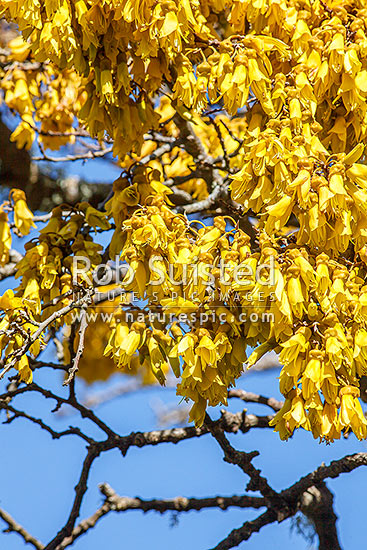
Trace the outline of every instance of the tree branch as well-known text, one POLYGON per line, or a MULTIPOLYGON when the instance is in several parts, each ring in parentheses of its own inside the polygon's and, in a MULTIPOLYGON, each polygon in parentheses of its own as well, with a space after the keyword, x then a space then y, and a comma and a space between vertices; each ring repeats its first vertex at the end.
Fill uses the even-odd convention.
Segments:
POLYGON ((274 398, 270 398, 240 389, 235 388, 228 391, 228 398, 238 398, 245 402, 257 403, 261 404, 266 405, 271 408, 276 412, 280 410, 283 406, 283 402, 279 401, 274 398))
POLYGON ((39 425, 42 429, 46 431, 51 435, 53 439, 59 439, 64 436, 71 435, 76 435, 78 436, 88 443, 92 443, 94 441, 83 433, 79 428, 71 426, 68 429, 61 432, 58 432, 46 424, 40 419, 34 417, 23 411, 18 410, 4 401, 0 400, 0 410, 4 410, 9 412, 13 414, 13 416, 8 418, 3 424, 9 424, 17 418, 22 418, 26 419, 35 424, 39 425))
POLYGON ((86 305, 81 311, 81 317, 79 329, 78 333, 79 335, 79 341, 78 346, 73 362, 72 366, 69 370, 67 379, 64 381, 63 385, 69 385, 74 378, 76 373, 79 368, 79 362, 82 356, 84 349, 85 333, 88 326, 86 305))
POLYGON ((116 493, 108 484, 105 483, 100 485, 100 489, 113 511, 140 510, 146 512, 152 510, 162 513, 169 511, 186 512, 193 510, 199 511, 203 509, 212 508, 219 508, 226 511, 229 507, 252 508, 260 508, 266 505, 263 498, 244 495, 235 495, 228 497, 221 496, 202 498, 198 499, 196 498, 176 497, 172 499, 160 499, 144 500, 137 497, 135 498, 118 496, 116 493))
POLYGON ((319 550, 341 550, 336 526, 337 518, 333 508, 333 495, 324 482, 320 482, 317 486, 313 486, 303 493, 301 500, 301 510, 309 519, 313 524, 319 540, 319 550))
POLYGON ((52 157, 47 154, 39 144, 38 144, 41 150, 42 156, 36 156, 31 159, 33 162, 46 161, 55 163, 66 162, 72 162, 82 160, 86 160, 104 157, 109 154, 113 152, 113 147, 107 147, 103 149, 95 151, 89 150, 83 154, 67 155, 63 157, 52 157))
POLYGON ((44 548, 43 544, 37 539, 31 535, 19 524, 4 510, 0 508, 0 517, 8 526, 5 531, 5 532, 9 533, 14 532, 21 536, 25 543, 31 544, 36 550, 43 550, 44 548))
MULTIPOLYGON (((297 482, 278 494, 283 499, 279 502, 286 502, 288 515, 284 516, 280 521, 295 514, 304 504, 304 493, 314 486, 319 487, 322 482, 327 478, 333 478, 337 477, 342 473, 350 472, 356 468, 367 465, 367 453, 360 452, 352 455, 348 455, 338 460, 333 461, 328 465, 322 465, 314 471, 303 477, 297 482)), ((263 526, 279 520, 279 511, 269 507, 267 511, 253 521, 246 522, 239 528, 234 530, 214 548, 211 550, 228 550, 238 545, 243 541, 248 540, 253 533, 259 531, 263 526)), ((329 522, 335 527, 336 518, 330 508, 327 513, 329 522)), ((335 547, 326 546, 322 550, 330 549, 335 547)), ((328 497, 328 506, 330 506, 330 497, 328 497)), ((337 545, 334 550, 339 550, 337 545)), ((333 532, 329 536, 334 537, 333 532)))
POLYGON ((268 509, 254 520, 248 521, 243 524, 240 528, 234 530, 224 539, 217 545, 210 550, 228 550, 234 547, 239 545, 240 543, 249 539, 253 533, 259 532, 261 528, 267 525, 276 521, 277 517, 276 511, 272 509, 268 509))
POLYGON ((75 496, 69 517, 65 525, 51 541, 45 546, 44 550, 55 550, 57 547, 65 538, 70 536, 72 532, 79 514, 83 498, 87 490, 87 483, 91 467, 94 461, 99 455, 102 449, 98 444, 93 444, 89 446, 87 454, 83 464, 79 480, 75 488, 75 496))
POLYGON ((287 513, 287 506, 282 500, 279 494, 271 487, 266 479, 260 475, 260 471, 253 466, 252 459, 259 455, 259 451, 245 452, 236 450, 230 443, 224 434, 223 428, 212 421, 207 413, 205 422, 214 438, 217 440, 225 455, 224 460, 229 463, 234 464, 240 467, 242 471, 250 477, 250 481, 247 487, 248 490, 259 491, 264 497, 268 507, 271 507, 280 512, 279 521, 283 519, 284 513, 287 513))
POLYGON ((260 497, 254 497, 246 495, 235 495, 228 497, 220 496, 196 499, 196 498, 176 497, 172 499, 160 499, 144 500, 139 498, 123 497, 119 496, 107 483, 100 484, 100 490, 106 499, 103 505, 97 509, 95 513, 80 522, 73 530, 71 535, 67 537, 57 546, 56 550, 62 550, 73 543, 79 537, 95 526, 100 519, 112 511, 117 512, 123 512, 131 510, 140 510, 145 513, 149 511, 155 511, 162 514, 169 511, 180 512, 186 512, 194 510, 199 511, 212 508, 218 508, 222 510, 226 510, 230 507, 247 508, 253 508, 257 509, 265 506, 264 499, 260 497))
MULTIPOLYGON (((69 405, 78 410, 83 418, 87 418, 93 422, 102 430, 107 434, 108 438, 104 443, 105 449, 118 448, 125 454, 131 446, 141 447, 155 445, 162 443, 177 443, 181 441, 204 435, 210 432, 209 428, 205 425, 199 428, 192 426, 162 430, 157 430, 146 432, 134 432, 125 436, 120 436, 116 433, 97 417, 93 411, 84 406, 74 399, 70 399, 63 398, 44 388, 43 388, 34 383, 21 387, 8 392, 0 396, 0 400, 9 397, 13 397, 31 391, 36 391, 42 394, 44 397, 56 400, 58 410, 63 403, 69 405)), ((231 433, 235 433, 239 432, 246 433, 253 428, 269 428, 269 423, 274 415, 258 416, 251 414, 247 414, 246 410, 236 413, 232 413, 222 409, 221 416, 218 420, 213 421, 213 425, 220 427, 226 432, 231 433)))

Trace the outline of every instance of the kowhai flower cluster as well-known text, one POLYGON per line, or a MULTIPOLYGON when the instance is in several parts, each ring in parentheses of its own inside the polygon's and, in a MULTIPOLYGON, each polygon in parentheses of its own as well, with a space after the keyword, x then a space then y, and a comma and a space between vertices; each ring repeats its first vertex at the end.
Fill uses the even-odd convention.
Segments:
MULTIPOLYGON (((56 208, 36 238, 26 243, 24 259, 17 266, 18 289, 2 296, 1 344, 6 368, 16 367, 24 381, 31 381, 28 352, 35 357, 46 343, 45 334, 69 325, 68 339, 75 333, 74 311, 108 312, 108 303, 98 304, 95 269, 118 260, 124 266, 121 283, 112 282, 111 314, 102 325, 93 325, 105 359, 97 365, 87 350, 79 372, 87 380, 106 378, 117 368, 163 384, 171 371, 177 379, 177 394, 194 403, 189 417, 201 426, 207 405, 226 404, 228 388, 267 351, 274 350, 281 360, 280 389, 286 401, 271 423, 284 440, 300 427, 329 442, 352 430, 359 440, 367 437, 367 424, 359 399, 360 379, 367 374, 367 175, 365 145, 367 134, 367 10, 363 0, 227 0, 197 1, 63 0, 39 2, 0 0, 0 15, 17 24, 22 35, 5 45, 8 52, 2 55, 0 89, 4 105, 20 117, 12 139, 29 148, 36 139, 44 148, 53 149, 75 142, 76 128, 99 141, 110 141, 121 172, 103 206, 96 210, 87 203, 56 208), (107 246, 99 245, 98 233, 106 235, 107 246)), ((8 215, 13 209, 15 233, 28 235, 33 223, 22 192, 14 189, 0 211, 1 263, 7 263, 12 239, 8 215)), ((77 334, 71 346, 65 345, 65 361, 68 365, 80 348, 77 334)))

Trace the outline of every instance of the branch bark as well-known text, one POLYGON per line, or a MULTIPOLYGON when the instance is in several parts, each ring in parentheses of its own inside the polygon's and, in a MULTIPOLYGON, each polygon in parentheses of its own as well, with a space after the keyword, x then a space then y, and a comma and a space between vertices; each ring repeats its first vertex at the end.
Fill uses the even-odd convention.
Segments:
POLYGON ((313 486, 303 493, 301 500, 301 510, 309 519, 313 524, 319 540, 319 550, 342 550, 339 542, 336 524, 338 519, 333 508, 333 495, 324 482, 320 482, 317 486, 313 486))
POLYGON ((199 511, 203 509, 212 508, 219 508, 226 511, 229 507, 250 508, 260 508, 265 506, 265 502, 263 498, 246 495, 221 496, 202 498, 188 498, 179 496, 172 499, 160 499, 144 500, 137 497, 133 498, 124 496, 118 496, 114 490, 106 483, 100 485, 100 491, 106 497, 106 501, 110 504, 111 509, 115 511, 138 510, 145 512, 153 510, 162 513, 169 511, 186 512, 193 510, 199 511))
POLYGON ((72 205, 87 199, 95 207, 104 200, 108 193, 109 185, 98 183, 90 183, 74 177, 55 177, 42 171, 32 159, 28 151, 24 149, 18 149, 14 143, 10 141, 11 132, 4 122, 0 119, 0 184, 9 188, 20 188, 26 192, 28 204, 32 210, 48 211, 59 204, 67 203, 72 205))
MULTIPOLYGON (((321 465, 314 471, 303 477, 293 485, 279 493, 282 501, 287 503, 288 515, 283 518, 289 517, 296 514, 305 504, 304 498, 309 498, 302 496, 313 487, 319 488, 325 479, 338 477, 341 473, 347 473, 361 466, 367 466, 367 453, 362 452, 346 456, 338 460, 333 461, 328 465, 321 465)), ((240 528, 235 529, 212 550, 228 550, 249 539, 253 533, 258 532, 262 527, 278 520, 278 511, 273 508, 267 508, 269 509, 253 521, 245 522, 240 528)), ((318 533, 322 538, 320 540, 320 550, 332 549, 337 550, 341 546, 328 546, 322 547, 321 544, 331 544, 331 541, 337 541, 337 533, 333 532, 329 534, 325 532, 325 525, 323 528, 321 518, 315 527, 318 533)), ((335 529, 336 516, 330 508, 332 502, 329 495, 324 492, 323 500, 320 504, 326 519, 333 530, 335 529)))
POLYGON ((11 515, 4 510, 0 508, 0 517, 8 526, 6 530, 7 533, 15 532, 21 536, 25 543, 31 544, 36 550, 43 550, 44 546, 40 541, 28 533, 28 531, 13 519, 11 515))

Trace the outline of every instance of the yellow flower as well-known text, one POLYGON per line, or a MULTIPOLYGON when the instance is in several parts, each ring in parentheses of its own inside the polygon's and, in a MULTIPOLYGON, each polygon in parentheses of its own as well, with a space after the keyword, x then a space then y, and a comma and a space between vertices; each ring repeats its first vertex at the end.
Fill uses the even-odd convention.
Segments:
POLYGON ((194 421, 196 426, 200 428, 203 424, 205 419, 207 400, 201 397, 199 397, 197 403, 196 401, 190 410, 189 417, 189 421, 194 421))
POLYGON ((8 45, 11 50, 11 56, 13 60, 21 62, 25 61, 28 56, 30 52, 30 45, 25 42, 21 36, 17 36, 17 37, 11 40, 8 45))
POLYGON ((8 216, 1 207, 0 209, 0 265, 4 265, 8 262, 9 258, 9 253, 11 246, 12 241, 10 229, 8 221, 8 216))
POLYGON ((322 381, 322 371, 321 369, 322 365, 321 361, 323 357, 323 353, 317 350, 311 350, 309 353, 309 359, 302 377, 302 394, 305 400, 310 399, 320 388, 322 381))
POLYGON ((32 371, 29 366, 29 362, 27 356, 23 355, 20 360, 16 363, 15 368, 18 370, 21 380, 28 384, 32 383, 33 378, 33 374, 32 371))
POLYGON ((365 439, 367 435, 367 421, 363 413, 359 398, 360 393, 358 388, 351 386, 346 386, 341 389, 339 393, 341 400, 340 414, 339 417, 340 425, 347 429, 352 429, 358 439, 365 439))
POLYGON ((28 235, 31 227, 35 228, 36 227, 33 221, 33 214, 27 206, 25 194, 22 190, 18 189, 12 189, 10 193, 10 197, 13 202, 14 206, 14 222, 16 227, 22 235, 28 235))

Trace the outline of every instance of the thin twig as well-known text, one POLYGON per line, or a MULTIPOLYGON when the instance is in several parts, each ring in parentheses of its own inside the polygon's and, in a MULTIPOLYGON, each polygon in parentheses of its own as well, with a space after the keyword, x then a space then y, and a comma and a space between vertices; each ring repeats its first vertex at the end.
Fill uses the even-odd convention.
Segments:
POLYGON ((64 526, 50 542, 45 546, 44 550, 55 550, 57 547, 65 538, 70 536, 72 532, 79 514, 83 498, 87 490, 87 484, 91 467, 94 461, 99 455, 101 451, 101 447, 97 444, 93 444, 89 446, 87 454, 84 461, 79 480, 75 488, 75 496, 70 514, 66 523, 64 526))
POLYGON ((14 408, 14 407, 3 401, 0 401, 0 410, 4 410, 12 413, 14 415, 2 423, 5 424, 9 424, 17 418, 24 418, 40 426, 44 430, 48 432, 52 437, 54 439, 59 439, 64 436, 71 435, 77 435, 85 441, 89 443, 93 443, 93 440, 83 433, 79 428, 71 426, 66 430, 59 432, 56 431, 42 421, 42 419, 36 418, 23 411, 14 408))
POLYGON ((58 162, 70 162, 82 160, 86 160, 98 158, 101 158, 113 152, 113 146, 107 148, 96 151, 89 150, 87 153, 79 155, 67 155, 63 157, 54 157, 50 156, 41 148, 42 156, 38 156, 32 157, 32 161, 46 161, 55 163, 58 162))
POLYGON ((44 550, 44 545, 40 541, 28 533, 28 531, 14 520, 11 515, 4 510, 0 508, 0 516, 3 521, 8 525, 7 529, 4 531, 9 533, 14 532, 21 536, 25 543, 31 544, 36 550, 44 550))
POLYGON ((257 403, 261 404, 266 405, 271 408, 277 413, 283 406, 283 402, 279 401, 274 398, 270 398, 240 389, 235 388, 228 391, 228 398, 238 398, 245 402, 257 403))
POLYGON ((88 307, 84 306, 81 311, 81 316, 79 329, 78 333, 79 337, 79 341, 77 351, 73 360, 73 364, 68 373, 68 378, 64 381, 63 385, 69 385, 74 378, 76 373, 79 368, 79 362, 82 356, 84 350, 85 334, 86 330, 88 326, 87 313, 87 308, 88 307))

